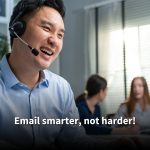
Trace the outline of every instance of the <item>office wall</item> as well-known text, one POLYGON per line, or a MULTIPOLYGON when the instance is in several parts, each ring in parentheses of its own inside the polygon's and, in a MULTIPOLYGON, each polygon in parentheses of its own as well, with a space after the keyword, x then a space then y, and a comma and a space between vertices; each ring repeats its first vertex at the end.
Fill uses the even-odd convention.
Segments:
POLYGON ((49 70, 59 75, 60 75, 60 66, 59 63, 60 65, 59 61, 60 61, 58 56, 57 59, 50 65, 49 70))
POLYGON ((66 8, 66 12, 65 25, 66 31, 64 40, 64 44, 63 49, 60 56, 60 73, 63 77, 69 81, 69 83, 70 83, 75 95, 76 96, 82 92, 84 88, 86 79, 85 70, 85 58, 83 48, 84 50, 84 26, 85 28, 83 12, 84 12, 84 6, 86 6, 99 2, 103 1, 101 0, 64 0, 64 1, 66 8))

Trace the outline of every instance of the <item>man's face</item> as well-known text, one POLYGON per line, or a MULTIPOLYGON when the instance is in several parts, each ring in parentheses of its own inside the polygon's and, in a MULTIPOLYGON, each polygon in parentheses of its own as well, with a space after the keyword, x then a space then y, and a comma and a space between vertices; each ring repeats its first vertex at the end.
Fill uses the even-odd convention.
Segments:
POLYGON ((55 9, 48 7, 42 7, 30 18, 26 20, 27 23, 26 30, 22 37, 30 45, 34 48, 35 48, 39 51, 39 55, 38 56, 34 56, 28 49, 28 56, 31 58, 32 62, 36 68, 40 70, 43 69, 48 68, 50 64, 54 61, 60 52, 62 48, 63 43, 64 31, 64 24, 63 20, 61 16, 55 9), (53 55, 50 54, 53 53, 53 55))

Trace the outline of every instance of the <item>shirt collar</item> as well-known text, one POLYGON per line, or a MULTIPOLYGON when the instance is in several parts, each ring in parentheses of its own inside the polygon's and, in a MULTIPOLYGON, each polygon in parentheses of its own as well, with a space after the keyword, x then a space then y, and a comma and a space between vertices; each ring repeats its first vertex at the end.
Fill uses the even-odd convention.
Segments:
MULTIPOLYGON (((8 63, 7 56, 6 54, 5 57, 4 55, 0 63, 0 69, 2 73, 2 77, 5 83, 6 87, 11 88, 16 85, 20 83, 20 82, 16 77, 12 71, 8 63)), ((40 73, 41 79, 39 84, 43 86, 44 86, 48 87, 49 85, 48 76, 46 72, 47 71, 41 71, 40 73)))
POLYGON ((40 79, 41 77, 39 85, 40 84, 44 86, 48 87, 49 85, 48 75, 47 74, 45 69, 44 71, 40 71, 40 79))

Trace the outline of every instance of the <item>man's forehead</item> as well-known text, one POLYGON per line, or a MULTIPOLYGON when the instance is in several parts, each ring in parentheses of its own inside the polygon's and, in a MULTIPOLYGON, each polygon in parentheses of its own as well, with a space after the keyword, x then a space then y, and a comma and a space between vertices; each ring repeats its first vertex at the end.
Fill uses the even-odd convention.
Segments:
MULTIPOLYGON (((56 26, 55 25, 54 23, 48 20, 46 20, 42 18, 41 19, 41 24, 44 25, 48 25, 52 27, 56 26)), ((65 32, 64 24, 62 25, 60 30, 63 32, 65 32)))

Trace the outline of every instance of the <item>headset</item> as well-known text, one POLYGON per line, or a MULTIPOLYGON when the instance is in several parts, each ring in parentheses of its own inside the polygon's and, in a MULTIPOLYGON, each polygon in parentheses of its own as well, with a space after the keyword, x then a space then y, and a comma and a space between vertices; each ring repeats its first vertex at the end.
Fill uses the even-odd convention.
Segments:
POLYGON ((17 35, 21 36, 25 31, 26 27, 26 25, 25 21, 21 20, 20 19, 21 15, 22 17, 24 13, 29 11, 33 10, 45 2, 45 0, 21 0, 16 7, 18 7, 18 10, 17 11, 19 12, 17 16, 13 19, 12 23, 9 25, 10 35, 12 38, 16 38, 17 37, 14 33, 14 30, 17 34, 17 35))
POLYGON ((25 41, 21 38, 21 37, 25 31, 26 29, 26 22, 20 19, 21 17, 21 15, 22 17, 24 13, 30 10, 32 10, 36 8, 45 2, 45 0, 31 0, 29 1, 25 0, 21 0, 18 4, 19 14, 13 19, 12 23, 10 23, 9 29, 11 38, 17 38, 23 43, 27 46, 29 47, 27 48, 31 49, 31 51, 36 57, 39 53, 39 51, 31 46, 25 41))

